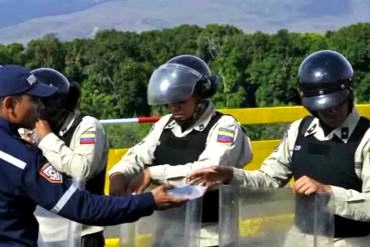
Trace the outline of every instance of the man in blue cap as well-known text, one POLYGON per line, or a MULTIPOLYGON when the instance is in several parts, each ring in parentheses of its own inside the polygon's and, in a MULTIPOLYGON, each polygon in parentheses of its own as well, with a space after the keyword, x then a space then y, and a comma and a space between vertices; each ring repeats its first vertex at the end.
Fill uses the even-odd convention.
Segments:
POLYGON ((24 128, 33 129, 38 116, 39 102, 40 97, 51 96, 56 92, 56 88, 39 83, 36 77, 25 68, 18 65, 8 65, 0 67, 0 191, 0 246, 37 246, 38 224, 33 214, 35 207, 39 205, 57 214, 82 223, 92 225, 111 225, 134 221, 143 216, 149 215, 156 209, 162 209, 179 205, 185 201, 169 196, 166 192, 171 186, 162 186, 150 192, 139 195, 123 197, 107 197, 90 194, 89 192, 78 190, 71 181, 56 171, 53 166, 44 159, 39 149, 22 140, 17 132, 18 128, 24 128))

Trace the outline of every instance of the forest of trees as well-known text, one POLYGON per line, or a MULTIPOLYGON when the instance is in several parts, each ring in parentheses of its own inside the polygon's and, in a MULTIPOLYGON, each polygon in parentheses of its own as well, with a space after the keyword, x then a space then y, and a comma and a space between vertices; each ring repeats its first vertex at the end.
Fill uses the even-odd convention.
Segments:
MULTIPOLYGON (((357 103, 370 102, 370 23, 360 23, 325 33, 294 33, 287 30, 281 30, 273 34, 258 32, 248 34, 233 26, 212 24, 204 27, 185 25, 174 28, 138 33, 109 30, 99 32, 93 39, 77 39, 70 41, 59 41, 53 33, 40 39, 31 41, 26 45, 16 43, 0 46, 0 64, 21 64, 31 69, 39 67, 52 67, 64 73, 69 79, 80 83, 82 90, 81 108, 83 112, 93 115, 101 119, 129 117, 162 113, 163 108, 151 108, 146 101, 146 87, 152 71, 172 57, 181 54, 193 54, 199 56, 208 62, 213 72, 222 76, 224 80, 213 100, 217 108, 235 108, 286 105, 295 105, 300 103, 297 90, 297 71, 301 60, 311 52, 322 49, 332 49, 341 52, 352 62, 356 75, 355 83, 357 103)), ((110 140, 112 146, 131 145, 132 141, 120 141, 123 132, 126 139, 136 139, 144 134, 149 127, 134 130, 130 127, 109 129, 110 136, 116 136, 110 140)))

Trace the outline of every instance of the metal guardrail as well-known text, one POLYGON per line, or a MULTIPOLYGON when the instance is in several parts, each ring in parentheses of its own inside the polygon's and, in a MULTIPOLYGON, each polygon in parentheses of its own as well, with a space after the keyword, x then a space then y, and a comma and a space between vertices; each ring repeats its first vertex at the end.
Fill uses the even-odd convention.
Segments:
MULTIPOLYGON (((269 107, 247 108, 223 109, 218 109, 220 112, 234 116, 240 123, 244 125, 267 124, 290 123, 305 116, 309 114, 305 108, 301 106, 278 106, 276 107, 269 107)), ((159 119, 158 115, 153 117, 145 117, 118 119, 101 120, 102 124, 106 124, 133 123, 149 123, 157 121, 159 119)), ((370 118, 370 104, 357 104, 356 107, 360 113, 362 115, 370 118)))

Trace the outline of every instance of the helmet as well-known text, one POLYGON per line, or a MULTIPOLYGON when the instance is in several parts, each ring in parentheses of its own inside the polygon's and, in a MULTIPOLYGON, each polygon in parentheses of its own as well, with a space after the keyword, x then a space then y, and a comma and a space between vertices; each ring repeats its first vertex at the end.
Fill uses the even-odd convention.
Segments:
POLYGON ((58 132, 65 119, 66 119, 69 113, 74 111, 79 101, 80 95, 80 89, 78 84, 74 82, 71 83, 63 74, 56 70, 49 68, 39 68, 31 71, 31 73, 35 75, 39 82, 51 85, 57 88, 57 93, 53 96, 41 98, 42 103, 43 101, 43 106, 40 110, 40 118, 47 120, 50 124, 54 132, 58 132))
POLYGON ((220 77, 212 74, 207 64, 201 58, 191 55, 180 55, 171 59, 166 63, 162 65, 154 71, 150 79, 148 87, 148 103, 151 105, 159 105, 179 102, 187 99, 194 94, 202 98, 209 98, 216 92, 217 86, 221 79, 220 77))
POLYGON ((37 68, 39 69, 32 70, 31 73, 35 75, 39 82, 51 85, 57 88, 57 93, 62 94, 67 94, 69 90, 70 84, 69 80, 61 73, 59 71, 49 68, 37 68))
POLYGON ((55 100, 57 97, 62 98, 63 103, 62 107, 68 110, 73 111, 77 106, 80 96, 80 89, 79 85, 75 82, 70 82, 63 74, 58 71, 54 69, 48 68, 39 68, 31 71, 31 73, 35 75, 39 82, 51 85, 57 88, 57 94, 53 96, 55 100))
POLYGON ((299 86, 301 93, 303 106, 307 108, 311 112, 329 109, 333 107, 338 106, 349 100, 353 99, 352 90, 352 86, 354 77, 354 73, 351 65, 347 59, 341 54, 335 51, 329 50, 322 50, 310 54, 301 64, 298 72, 299 86))

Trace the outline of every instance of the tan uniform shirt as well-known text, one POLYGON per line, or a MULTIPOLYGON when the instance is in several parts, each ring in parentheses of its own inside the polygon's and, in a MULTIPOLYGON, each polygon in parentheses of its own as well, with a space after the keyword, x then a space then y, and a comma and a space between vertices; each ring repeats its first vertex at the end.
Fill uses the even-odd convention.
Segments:
MULTIPOLYGON (((301 119, 292 123, 278 147, 263 163, 260 169, 255 171, 246 171, 234 169, 234 177, 232 183, 237 183, 255 188, 264 187, 281 187, 287 184, 292 176, 292 170, 291 163, 292 155, 299 130, 298 130, 301 119)), ((358 221, 370 221, 370 159, 369 155, 370 141, 370 130, 367 130, 356 150, 354 159, 355 165, 355 172, 362 181, 362 191, 348 190, 341 187, 332 186, 333 194, 335 202, 335 214, 358 221)), ((355 109, 348 116, 341 126, 335 129, 326 136, 317 118, 313 120, 307 129, 305 136, 312 134, 319 140, 323 141, 332 139, 335 135, 346 144, 360 118, 358 113, 355 109), (348 128, 348 135, 342 136, 342 128, 348 128)))
MULTIPOLYGON (((89 116, 85 116, 75 130, 69 146, 66 145, 58 136, 51 132, 38 143, 38 147, 42 150, 43 154, 47 159, 58 171, 75 178, 88 179, 93 177, 105 168, 108 154, 108 145, 103 127, 96 118, 89 116)), ((68 126, 72 121, 73 115, 66 122, 67 131, 70 126, 68 126)))
POLYGON ((161 118, 153 127, 150 133, 140 142, 129 150, 123 157, 109 172, 110 175, 117 173, 121 173, 130 178, 134 177, 148 165, 152 180, 158 183, 169 183, 176 184, 183 183, 185 178, 193 171, 197 169, 214 165, 234 165, 241 168, 252 159, 251 145, 249 139, 243 132, 238 122, 232 117, 224 114, 214 125, 210 130, 207 139, 205 148, 196 161, 185 164, 172 166, 168 164, 164 164, 150 167, 154 159, 154 152, 158 144, 163 129, 170 129, 176 137, 184 137, 194 130, 200 131, 204 130, 215 113, 214 105, 210 101, 208 106, 202 116, 195 122, 193 126, 182 132, 181 127, 173 120, 169 122, 171 115, 167 115, 161 118), (230 142, 221 142, 220 135, 227 133, 230 142))
MULTIPOLYGON (((89 116, 85 116, 77 127, 74 132, 69 146, 55 134, 51 132, 38 143, 38 147, 42 150, 43 154, 47 159, 58 171, 81 181, 87 180, 96 175, 104 169, 106 165, 109 148, 103 127, 96 118, 89 116)), ((45 241, 56 241, 64 239, 68 231, 68 225, 72 222, 57 215, 47 212, 43 209, 38 207, 36 211, 37 218, 40 224, 40 237, 45 241)), ((82 236, 96 232, 103 231, 103 227, 89 226, 83 226, 82 231, 82 236)), ((61 129, 65 130, 59 134, 63 136, 71 126, 77 113, 70 115, 65 122, 61 129)))

